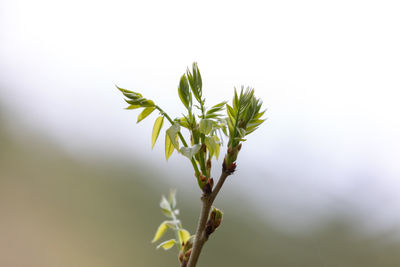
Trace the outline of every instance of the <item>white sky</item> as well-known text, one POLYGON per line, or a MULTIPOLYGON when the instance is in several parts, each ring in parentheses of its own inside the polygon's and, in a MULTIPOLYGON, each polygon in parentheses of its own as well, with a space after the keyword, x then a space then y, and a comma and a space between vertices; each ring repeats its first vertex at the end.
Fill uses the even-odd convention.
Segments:
MULTIPOLYGON (((262 98, 268 110, 268 120, 248 141, 240 157, 241 175, 248 178, 248 190, 258 189, 248 197, 275 218, 286 220, 298 214, 296 219, 309 223, 312 214, 324 215, 341 205, 352 207, 368 219, 369 225, 383 227, 400 224, 400 119, 399 93, 400 85, 400 5, 398 1, 115 1, 51 1, 3 0, 0 5, 0 90, 9 107, 29 125, 44 130, 68 150, 95 149, 123 155, 133 155, 133 150, 141 152, 144 158, 155 158, 164 164, 162 143, 153 151, 149 151, 152 120, 135 125, 137 112, 123 110, 124 105, 120 94, 113 88, 114 84, 141 92, 164 107, 169 113, 179 115, 184 109, 177 106, 177 86, 180 76, 193 61, 197 61, 203 76, 204 94, 211 105, 231 97, 233 86, 248 85, 255 87, 257 96, 262 98)), ((169 164, 178 165, 178 157, 174 157, 169 164)))

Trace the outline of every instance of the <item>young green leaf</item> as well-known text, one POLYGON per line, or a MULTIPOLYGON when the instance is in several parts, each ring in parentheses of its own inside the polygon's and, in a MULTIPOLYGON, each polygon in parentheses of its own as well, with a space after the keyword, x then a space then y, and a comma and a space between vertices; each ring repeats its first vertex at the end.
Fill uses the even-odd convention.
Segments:
POLYGON ((200 144, 196 144, 192 147, 181 147, 179 151, 185 156, 190 159, 200 150, 201 146, 200 144))
POLYGON ((205 139, 205 143, 209 152, 210 156, 211 159, 212 157, 213 156, 216 149, 216 144, 215 140, 213 136, 207 136, 205 139))
POLYGON ((186 75, 183 75, 180 80, 180 83, 178 89, 178 93, 181 100, 184 105, 187 109, 191 109, 192 101, 192 96, 190 90, 188 81, 186 75))
POLYGON ((215 105, 209 109, 206 113, 206 118, 215 118, 220 116, 222 115, 217 113, 221 111, 224 109, 224 108, 227 102, 225 101, 215 105))
POLYGON ((211 120, 209 119, 202 119, 201 121, 200 119, 199 128, 200 132, 206 135, 208 135, 212 129, 213 124, 211 120))
POLYGON ((168 221, 165 221, 165 222, 170 229, 177 229, 179 224, 181 223, 180 220, 172 220, 168 221))
POLYGON ((167 221, 165 221, 161 223, 158 228, 152 241, 152 243, 153 243, 160 239, 165 233, 168 228, 167 221))
POLYGON ((163 196, 162 197, 162 198, 160 202, 160 204, 161 210, 164 215, 169 218, 173 218, 172 212, 173 212, 169 203, 167 199, 163 196))
POLYGON ((158 245, 157 248, 158 250, 161 246, 164 250, 169 250, 171 248, 176 244, 176 240, 175 239, 172 239, 165 241, 158 245))
POLYGON ((128 110, 136 109, 142 107, 139 105, 131 105, 126 108, 128 110))
POLYGON ((176 149, 179 151, 178 133, 180 131, 180 127, 178 123, 174 123, 170 128, 168 128, 166 132, 169 137, 171 142, 175 148, 176 149))
POLYGON ((170 205, 168 201, 165 197, 166 196, 162 196, 160 203, 160 206, 163 210, 164 209, 171 211, 171 209, 170 205))
POLYGON ((139 93, 138 93, 125 89, 121 88, 117 86, 116 86, 124 95, 125 96, 132 99, 140 98, 143 96, 139 93))
POLYGON ((156 120, 153 127, 152 136, 152 148, 153 148, 159 135, 161 129, 163 125, 164 117, 165 116, 159 116, 156 120))
POLYGON ((198 67, 197 63, 193 63, 192 70, 192 72, 188 69, 186 73, 190 86, 194 95, 196 99, 199 103, 202 103, 202 79, 198 67))
POLYGON ((185 243, 186 243, 186 241, 190 239, 190 234, 187 230, 183 229, 180 229, 178 232, 179 240, 180 244, 185 243))
POLYGON ((151 114, 155 109, 155 107, 148 107, 146 108, 139 114, 137 122, 138 123, 145 118, 151 114))
MULTIPOLYGON (((174 146, 167 132, 166 131, 165 140, 165 154, 167 162, 169 158, 170 157, 174 150, 174 146)), ((176 135, 175 141, 178 142, 177 138, 179 137, 177 136, 176 135)))
POLYGON ((169 203, 172 208, 175 208, 176 206, 176 190, 172 190, 172 188, 169 193, 168 200, 169 203))
POLYGON ((189 128, 189 125, 187 117, 186 116, 184 117, 179 118, 179 122, 178 120, 179 125, 185 128, 189 128))
POLYGON ((216 159, 218 159, 220 151, 220 141, 218 137, 216 136, 218 135, 215 135, 213 136, 216 144, 214 153, 216 157, 216 159))

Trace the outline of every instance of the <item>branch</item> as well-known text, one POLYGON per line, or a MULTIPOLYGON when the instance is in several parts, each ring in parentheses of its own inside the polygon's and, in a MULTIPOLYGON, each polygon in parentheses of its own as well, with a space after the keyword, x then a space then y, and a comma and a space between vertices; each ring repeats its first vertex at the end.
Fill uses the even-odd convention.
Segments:
POLYGON ((230 174, 230 173, 225 170, 223 170, 217 184, 214 189, 211 193, 207 195, 203 195, 201 199, 202 201, 202 206, 193 246, 192 250, 187 267, 195 267, 197 263, 199 257, 203 246, 206 241, 207 241, 208 237, 205 233, 206 224, 207 222, 212 205, 215 199, 223 185, 226 179, 230 174))

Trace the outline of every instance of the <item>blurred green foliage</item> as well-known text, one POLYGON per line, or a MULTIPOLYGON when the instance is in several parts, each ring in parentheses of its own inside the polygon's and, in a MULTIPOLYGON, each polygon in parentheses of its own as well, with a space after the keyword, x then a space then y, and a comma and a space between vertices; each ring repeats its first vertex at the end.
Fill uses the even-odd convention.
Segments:
MULTIPOLYGON (((155 181, 160 181, 159 174, 152 168, 139 160, 129 166, 114 162, 97 160, 82 162, 67 155, 44 139, 36 137, 28 131, 23 138, 12 137, 5 122, 1 120, 0 137, 0 266, 17 267, 69 267, 74 266, 95 267, 176 266, 178 261, 175 256, 154 249, 151 239, 162 216, 157 208, 162 189, 157 187, 155 181)), ((254 212, 244 204, 240 207, 223 201, 220 205, 225 210, 224 223, 210 240, 205 248, 198 266, 254 266, 333 267, 358 266, 363 267, 400 266, 400 244, 384 236, 373 237, 357 234, 352 227, 339 218, 310 233, 298 234, 286 234, 278 231, 266 222, 260 220, 254 212)), ((190 203, 181 201, 178 194, 178 202, 183 215, 181 219, 187 225, 195 225, 197 218, 197 210, 189 207, 199 207, 200 203, 195 199, 190 203)))

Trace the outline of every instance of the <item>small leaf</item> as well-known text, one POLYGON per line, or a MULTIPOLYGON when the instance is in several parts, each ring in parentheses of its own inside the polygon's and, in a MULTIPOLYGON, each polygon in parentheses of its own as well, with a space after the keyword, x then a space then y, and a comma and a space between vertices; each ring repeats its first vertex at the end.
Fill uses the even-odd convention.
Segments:
MULTIPOLYGON (((227 119, 229 131, 231 136, 233 136, 234 132, 234 125, 232 121, 228 119, 228 121, 227 119)), ((226 133, 225 134, 228 136, 226 133)))
POLYGON ((171 220, 169 221, 165 221, 166 225, 171 229, 177 229, 178 227, 179 222, 180 224, 180 220, 171 220))
POLYGON ((246 133, 246 130, 242 128, 238 127, 237 130, 239 134, 239 135, 241 138, 245 137, 246 133))
POLYGON ((184 105, 187 109, 190 109, 192 104, 192 96, 190 90, 188 81, 186 75, 183 75, 180 80, 180 83, 178 89, 178 93, 181 100, 184 105))
POLYGON ((166 133, 165 138, 165 154, 167 162, 169 158, 170 157, 174 150, 174 145, 173 145, 169 136, 168 133, 166 133))
POLYGON ((178 120, 179 125, 185 128, 189 128, 189 125, 187 117, 183 117, 179 118, 179 122, 178 120))
POLYGON ((165 241, 158 245, 157 248, 158 250, 161 246, 164 250, 169 250, 171 248, 176 244, 176 240, 175 239, 172 239, 165 241))
POLYGON ((193 63, 192 67, 192 71, 191 73, 189 69, 187 69, 186 75, 193 93, 197 101, 200 103, 202 102, 202 80, 199 69, 198 68, 197 63, 193 63))
POLYGON ((175 148, 179 151, 178 133, 180 131, 180 127, 178 123, 174 123, 169 129, 167 129, 166 133, 169 137, 171 142, 175 148))
POLYGON ((217 159, 218 159, 220 152, 220 144, 219 140, 220 141, 218 137, 215 135, 214 134, 214 139, 216 143, 215 151, 214 151, 216 158, 217 159))
POLYGON ((151 114, 155 109, 155 107, 148 107, 146 108, 139 114, 137 122, 138 123, 145 118, 151 114))
POLYGON ((167 221, 163 221, 165 222, 162 222, 158 228, 152 241, 152 243, 153 243, 160 239, 165 233, 168 228, 167 221))
POLYGON ((165 197, 166 196, 162 196, 160 203, 160 207, 163 209, 171 210, 171 209, 170 205, 168 201, 165 197))
POLYGON ((152 138, 152 148, 153 148, 159 135, 161 129, 163 125, 164 118, 163 116, 159 116, 156 120, 153 127, 152 138))
POLYGON ((176 190, 172 190, 172 188, 169 193, 168 201, 170 205, 170 207, 175 208, 176 206, 176 190))
POLYGON ((189 158, 189 159, 193 159, 191 158, 200 150, 201 146, 200 144, 198 144, 194 145, 195 146, 188 148, 190 147, 181 147, 179 151, 185 156, 189 158))
POLYGON ((227 104, 226 106, 227 108, 227 113, 229 117, 230 120, 234 123, 235 121, 236 113, 234 109, 235 108, 233 108, 227 104))
POLYGON ((206 116, 208 118, 220 116, 218 114, 214 114, 224 109, 225 106, 227 102, 225 101, 223 102, 222 102, 218 104, 217 104, 212 107, 207 111, 206 116))
POLYGON ((142 107, 139 105, 131 105, 126 108, 128 110, 136 109, 142 107))
POLYGON ((124 92, 123 94, 128 98, 134 100, 141 99, 143 96, 139 93, 132 92, 128 93, 124 92))
POLYGON ((205 143, 210 154, 210 158, 212 157, 215 151, 216 147, 216 143, 214 137, 210 136, 207 136, 205 140, 205 143))
POLYGON ((116 85, 115 85, 117 88, 119 90, 123 93, 133 93, 133 92, 126 89, 121 88, 116 85))
POLYGON ((155 107, 155 103, 151 100, 150 100, 144 99, 146 100, 141 100, 140 103, 142 107, 155 107))
POLYGON ((236 88, 235 87, 234 94, 234 98, 232 102, 233 108, 235 110, 237 110, 239 103, 239 101, 236 88))
POLYGON ((212 129, 212 127, 213 125, 211 120, 207 119, 202 119, 199 124, 199 128, 200 132, 206 135, 208 135, 212 129))
POLYGON ((174 217, 172 215, 172 210, 170 205, 167 199, 163 196, 162 197, 160 204, 161 210, 166 217, 170 218, 174 217))
POLYGON ((186 243, 186 241, 190 239, 190 234, 187 230, 183 229, 180 229, 178 232, 179 240, 180 244, 185 243, 186 243))

